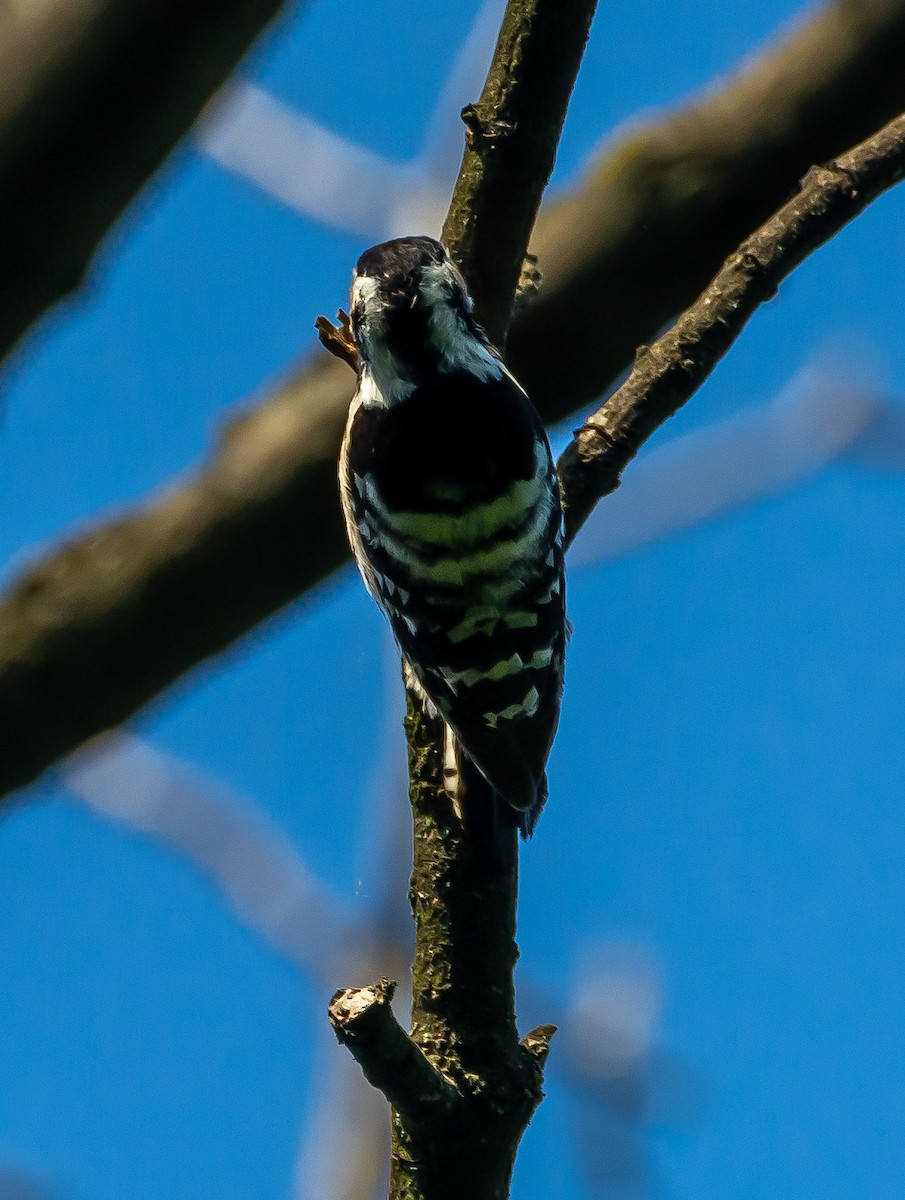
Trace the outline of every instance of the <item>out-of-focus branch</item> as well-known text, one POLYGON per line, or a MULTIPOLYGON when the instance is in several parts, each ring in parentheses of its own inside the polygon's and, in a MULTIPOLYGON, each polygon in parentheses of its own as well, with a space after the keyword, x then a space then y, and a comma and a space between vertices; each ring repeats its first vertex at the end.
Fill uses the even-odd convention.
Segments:
POLYGON ((796 196, 739 246, 695 303, 652 346, 639 349, 630 377, 578 432, 559 462, 568 539, 573 537, 599 498, 618 487, 620 473, 650 434, 694 394, 739 335, 757 307, 775 294, 779 285, 804 258, 826 242, 877 197, 905 176, 905 116, 900 116, 867 140, 826 166, 811 169, 796 196))
MULTIPOLYGON (((0 603, 0 722, 5 750, 0 766, 0 794, 27 783, 58 758, 98 732, 121 723, 173 681, 338 568, 349 557, 336 497, 335 463, 353 382, 346 365, 327 359, 304 368, 229 432, 210 464, 139 509, 75 540, 25 573, 0 603)), ((512 327, 509 358, 548 421, 563 416, 603 388, 628 361, 634 349, 695 295, 746 233, 773 212, 812 163, 865 136, 905 106, 905 0, 840 0, 722 90, 618 145, 575 193, 542 211, 534 239, 547 285, 512 327)))
POLYGON ((0 6, 0 276, 4 280, 0 305, 0 359, 44 311, 80 285, 101 238, 188 128, 258 35, 282 8, 282 0, 200 0, 175 7, 137 0, 28 0, 0 6))
POLYGON ((270 401, 227 432, 215 461, 197 476, 162 493, 145 508, 77 538, 26 573, 0 606, 0 794, 26 783, 57 759, 95 734, 116 726, 196 662, 222 649, 263 618, 341 566, 348 553, 336 498, 336 455, 349 397, 349 371, 344 365, 330 360, 286 384, 270 401))
POLYGON ((560 133, 596 6, 595 0, 510 0, 486 83, 479 100, 462 111, 467 130, 464 156, 441 237, 465 273, 478 316, 494 342, 503 346, 528 242, 554 161, 560 133))
POLYGON ((319 982, 347 963, 350 954, 363 961, 365 947, 390 941, 378 922, 357 912, 317 877, 302 855, 279 828, 260 809, 207 780, 189 766, 131 734, 117 730, 60 763, 55 774, 63 788, 96 814, 165 846, 168 852, 179 856, 214 885, 240 921, 303 971, 313 972, 319 982))

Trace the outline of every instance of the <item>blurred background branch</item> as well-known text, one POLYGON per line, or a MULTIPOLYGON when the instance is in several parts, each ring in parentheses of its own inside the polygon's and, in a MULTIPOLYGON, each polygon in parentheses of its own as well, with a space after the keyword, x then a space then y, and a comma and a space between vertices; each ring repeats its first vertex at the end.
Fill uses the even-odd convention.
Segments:
MULTIPOLYGON (((397 735, 401 717, 398 687, 387 698, 385 751, 375 767, 362 826, 362 857, 370 872, 367 909, 344 899, 323 884, 291 841, 250 802, 235 795, 191 766, 127 732, 109 735, 59 765, 58 780, 67 795, 134 835, 150 838, 196 871, 229 903, 242 923, 310 979, 317 996, 329 994, 337 977, 366 978, 389 970, 405 981, 411 960, 413 927, 400 883, 412 861, 403 751, 397 735)), ((688 1123, 696 1086, 687 1065, 670 1057, 659 1043, 663 985, 650 952, 629 942, 590 946, 564 988, 528 975, 519 979, 518 1003, 521 1026, 527 1029, 544 1015, 559 1027, 557 1052, 546 1069, 567 1086, 583 1114, 590 1174, 615 1171, 630 1195, 642 1195, 643 1173, 627 1171, 626 1163, 644 1161, 643 1130, 653 1124, 680 1127, 688 1123), (590 1150, 602 1137, 619 1139, 623 1151, 617 1158, 590 1150)), ((336 1049, 332 1035, 320 1040, 314 1111, 302 1134, 295 1195, 335 1200, 378 1196, 385 1180, 390 1127, 385 1102, 336 1049)), ((401 1013, 407 1006, 408 984, 401 983, 395 1006, 401 1013)), ((326 1024, 316 1021, 319 1038, 326 1024)))
MULTIPOLYGON (((228 429, 210 463, 134 511, 73 540, 13 581, 0 607, 0 721, 11 749, 0 768, 0 792, 22 786, 89 737, 121 723, 180 676, 335 571, 348 558, 336 502, 335 459, 352 384, 345 366, 321 359, 297 371, 228 429)), ((905 46, 905 3, 900 0, 832 3, 724 84, 675 114, 622 138, 572 193, 542 210, 535 239, 547 285, 512 327, 510 359, 548 421, 563 416, 596 393, 626 364, 635 346, 692 296, 738 239, 788 195, 808 166, 856 139, 905 106, 905 75, 895 67, 905 46), (588 249, 576 256, 570 231, 579 226, 588 249)))
POLYGON ((81 285, 101 239, 181 138, 254 41, 284 6, 281 0, 204 0, 172 9, 144 0, 27 0, 0 8, 0 273, 4 282, 0 311, 0 357, 4 357, 38 317, 81 285))

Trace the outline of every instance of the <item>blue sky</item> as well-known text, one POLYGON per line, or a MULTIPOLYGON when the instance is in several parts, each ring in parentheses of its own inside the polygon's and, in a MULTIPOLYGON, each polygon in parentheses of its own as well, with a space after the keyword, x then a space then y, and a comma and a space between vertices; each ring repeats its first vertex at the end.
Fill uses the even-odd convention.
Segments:
MULTIPOLYGON (((692 1099, 639 1135, 656 1197, 898 1196, 905 1160, 898 1135, 905 1099, 905 1046, 900 1021, 905 913, 902 716, 905 700, 902 557, 905 476, 840 461, 784 493, 626 557, 575 570, 569 581, 573 638, 563 722, 551 765, 552 797, 534 841, 524 849, 519 967, 564 1003, 597 943, 644 945, 662 974, 665 1003, 656 1038, 692 1099)), ((0 823, 0 1049, 0 1156, 72 1200, 289 1198, 298 1143, 330 1051, 319 1048, 329 993, 356 980, 301 973, 240 922, 207 878, 167 849, 88 813, 57 781, 46 780, 0 823)), ((0 552, 6 577, 62 534, 145 494, 202 457, 224 415, 310 348, 313 317, 342 303, 361 240, 290 212, 185 144, 106 243, 86 291, 37 330, 7 380, 0 443, 0 552)), ((186 761, 272 819, 329 885, 364 912, 381 890, 370 795, 385 760, 387 669, 379 617, 350 573, 288 612, 161 700, 134 727, 153 747, 186 761)), ((756 318, 712 379, 648 450, 768 402, 808 363, 836 347, 852 379, 878 380, 894 401, 905 385, 901 324, 903 193, 891 193, 804 266, 756 318)), ((349 3, 318 3, 284 21, 244 71, 281 101, 394 161, 415 157, 454 48, 466 35, 478 4, 349 3)), ((603 5, 574 98, 554 184, 572 179, 600 137, 634 115, 672 101, 725 70, 798 10, 791 2, 603 5)), ((563 1076, 551 1071, 547 1098, 523 1144, 513 1195, 561 1199, 594 1195, 576 1157, 573 1114, 588 1103, 563 1076)))

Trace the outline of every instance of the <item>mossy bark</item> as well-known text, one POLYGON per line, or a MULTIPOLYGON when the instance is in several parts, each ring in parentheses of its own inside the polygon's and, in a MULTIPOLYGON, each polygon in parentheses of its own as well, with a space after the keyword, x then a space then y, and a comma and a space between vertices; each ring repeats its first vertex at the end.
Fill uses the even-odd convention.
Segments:
POLYGON ((406 722, 409 746, 414 836, 414 861, 410 896, 416 927, 411 1038, 433 1065, 456 1087, 460 1102, 440 1119, 407 1120, 394 1111, 390 1200, 503 1200, 507 1197, 517 1147, 533 1111, 541 1099, 542 1067, 547 1045, 520 1044, 516 1028, 513 973, 518 953, 515 939, 518 862, 516 829, 495 816, 493 796, 473 780, 461 820, 442 786, 442 723, 426 717, 410 694, 406 722))

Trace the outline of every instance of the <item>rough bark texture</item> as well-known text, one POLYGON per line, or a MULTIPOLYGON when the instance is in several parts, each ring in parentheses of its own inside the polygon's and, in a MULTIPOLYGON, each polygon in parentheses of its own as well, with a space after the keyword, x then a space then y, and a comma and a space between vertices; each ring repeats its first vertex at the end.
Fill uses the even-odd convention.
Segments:
POLYGON ((44 311, 80 285, 101 238, 178 141, 257 36, 282 8, 282 0, 197 0, 176 6, 139 0, 23 0, 0 9, 0 278, 0 358, 44 311))
POLYGON ((553 165, 566 110, 594 15, 597 0, 512 0, 508 5, 491 67, 480 100, 463 111, 467 132, 463 159, 442 237, 455 259, 466 266, 470 290, 491 339, 503 348, 528 242, 553 165))
MULTIPOLYGON (((334 466, 353 382, 345 365, 327 359, 302 369, 229 431, 207 465, 140 508, 102 524, 23 573, 0 602, 0 729, 5 750, 0 767, 0 794, 24 785, 81 742, 127 719, 199 662, 220 651, 349 560, 336 494, 334 466)), ((508 360, 547 420, 563 417, 607 386, 629 362, 633 351, 699 291, 746 234, 784 201, 811 164, 868 135, 905 106, 905 0, 847 0, 833 5, 726 86, 665 120, 628 134, 572 194, 542 211, 534 239, 546 281, 535 303, 519 315, 510 335, 508 360)))
POLYGON ((457 1090, 457 1103, 436 1119, 429 1111, 412 1119, 395 1108, 390 1197, 399 1200, 506 1200, 518 1143, 542 1095, 542 1071, 553 1027, 536 1031, 521 1045, 516 1029, 513 972, 517 956, 515 936, 518 859, 515 828, 495 829, 492 802, 483 790, 471 795, 461 822, 442 788, 442 723, 426 718, 409 694, 407 720, 414 833, 414 862, 410 895, 416 929, 411 1041, 457 1090))
POLYGON ((397 985, 386 978, 376 984, 362 988, 342 989, 335 994, 329 1005, 328 1014, 340 1044, 346 1045, 372 1085, 379 1089, 408 1122, 418 1125, 428 1121, 445 1122, 454 1112, 458 1097, 456 1090, 432 1064, 397 1022, 390 1006, 397 985))

